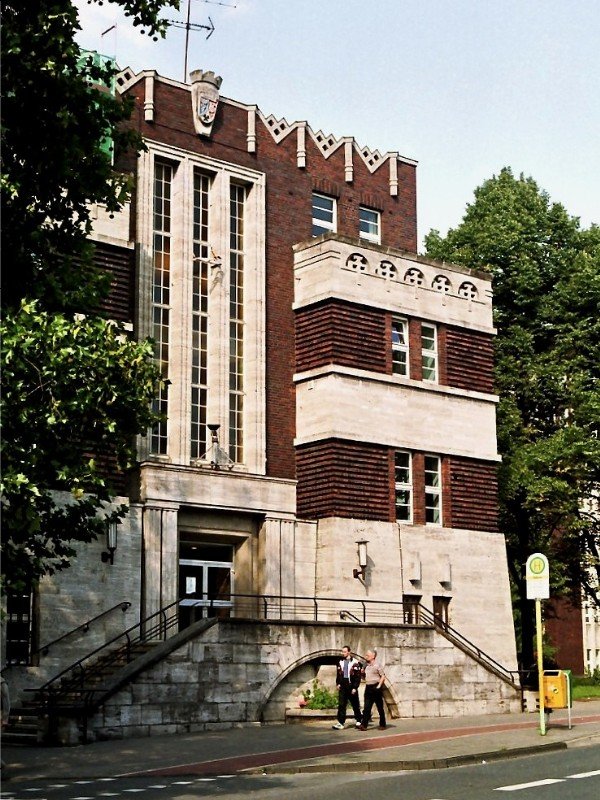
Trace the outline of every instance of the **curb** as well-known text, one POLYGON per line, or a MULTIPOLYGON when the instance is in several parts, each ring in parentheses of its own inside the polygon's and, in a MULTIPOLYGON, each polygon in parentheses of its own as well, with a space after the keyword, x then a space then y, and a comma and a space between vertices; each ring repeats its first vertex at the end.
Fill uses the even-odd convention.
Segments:
POLYGON ((240 770, 238 774, 252 774, 256 775, 275 774, 321 773, 330 772, 381 772, 427 770, 448 768, 508 759, 544 752, 550 752, 568 749, 566 742, 556 742, 498 751, 456 756, 445 758, 398 761, 328 762, 320 764, 301 764, 296 766, 274 765, 268 765, 240 770))

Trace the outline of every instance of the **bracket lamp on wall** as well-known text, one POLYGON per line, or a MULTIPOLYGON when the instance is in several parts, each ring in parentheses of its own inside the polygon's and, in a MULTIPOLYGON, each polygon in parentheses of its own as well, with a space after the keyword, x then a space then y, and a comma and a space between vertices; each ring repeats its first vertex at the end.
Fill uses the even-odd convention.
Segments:
POLYGON ((358 540, 356 543, 358 547, 357 553, 358 557, 359 568, 355 568, 353 571, 353 577, 356 579, 364 579, 366 572, 368 562, 367 557, 367 550, 368 540, 358 540))
POLYGON ((114 560, 114 553, 117 548, 117 530, 118 522, 115 520, 111 520, 107 522, 106 533, 106 543, 107 551, 101 552, 101 558, 103 563, 108 563, 113 566, 114 560))

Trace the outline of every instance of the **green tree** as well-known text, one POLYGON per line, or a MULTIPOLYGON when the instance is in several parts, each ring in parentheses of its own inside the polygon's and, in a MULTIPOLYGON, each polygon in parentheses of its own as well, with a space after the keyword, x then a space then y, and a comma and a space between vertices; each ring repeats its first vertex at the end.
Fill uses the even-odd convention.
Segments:
POLYGON ((595 600, 600 572, 600 535, 598 514, 593 512, 600 484, 600 315, 600 227, 581 230, 578 218, 570 217, 561 205, 553 204, 532 178, 515 177, 507 167, 476 190, 474 202, 468 206, 462 223, 444 237, 432 230, 425 240, 428 256, 492 273, 494 294, 494 320, 497 327, 495 381, 500 400, 497 415, 499 452, 503 459, 499 469, 500 522, 507 539, 509 568, 516 598, 515 618, 520 624, 522 659, 527 664, 533 660, 533 604, 525 598, 524 565, 528 555, 539 550, 547 555, 551 564, 552 596, 567 595, 577 604, 582 591, 595 600))
MULTIPOLYGON (((94 246, 90 241, 92 204, 101 203, 112 213, 120 209, 129 191, 129 176, 114 169, 105 145, 107 135, 114 139, 116 158, 129 147, 140 150, 142 143, 123 126, 132 109, 105 89, 114 78, 115 66, 86 57, 74 40, 79 27, 77 10, 70 0, 4 0, 2 24, 2 252, 2 296, 3 432, 2 439, 3 585, 12 589, 66 566, 74 553, 73 542, 92 540, 102 528, 101 514, 114 490, 103 477, 96 456, 108 456, 123 469, 132 464, 134 435, 145 432, 154 419, 148 407, 159 380, 149 343, 129 340, 120 326, 105 319, 101 307, 110 279, 94 262, 94 246)), ((164 6, 178 7, 178 0, 114 0, 136 24, 153 36, 164 35, 165 24, 158 16, 164 6)), ((122 507, 113 515, 123 517, 122 507)))

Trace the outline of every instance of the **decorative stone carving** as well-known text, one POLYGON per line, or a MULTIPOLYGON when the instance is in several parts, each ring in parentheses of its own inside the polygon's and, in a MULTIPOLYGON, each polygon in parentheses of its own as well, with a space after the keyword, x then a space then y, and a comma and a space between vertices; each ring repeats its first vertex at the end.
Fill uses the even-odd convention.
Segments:
POLYGON ((437 275, 432 282, 432 288, 444 294, 448 294, 451 289, 451 283, 449 279, 445 276, 441 275, 437 275))
POLYGON ((144 117, 145 121, 150 122, 154 122, 154 74, 146 76, 145 81, 144 117))
POLYGON ((285 117, 279 120, 272 114, 267 117, 262 117, 264 122, 277 144, 291 131, 292 127, 286 120, 285 117))
POLYGON ((316 134, 309 129, 314 140, 323 154, 326 158, 343 142, 332 135, 325 135, 320 129, 316 134))
POLYGON ((356 272, 364 273, 368 271, 368 261, 365 256, 358 253, 352 253, 347 259, 346 264, 346 268, 350 269, 356 272))
POLYGON ((423 274, 420 269, 415 268, 411 268, 406 271, 404 278, 404 281, 408 284, 416 286, 422 286, 424 283, 424 278, 423 274))
POLYGON ((460 285, 458 291, 458 295, 467 299, 472 300, 477 299, 478 295, 477 289, 473 283, 466 281, 460 285))
POLYGON ((388 278, 397 278, 397 268, 391 261, 387 260, 382 260, 375 268, 375 274, 381 277, 388 278))
POLYGON ((218 107, 219 95, 219 90, 223 79, 211 71, 196 70, 190 73, 191 87, 191 94, 194 124, 196 132, 202 136, 210 136, 218 107))

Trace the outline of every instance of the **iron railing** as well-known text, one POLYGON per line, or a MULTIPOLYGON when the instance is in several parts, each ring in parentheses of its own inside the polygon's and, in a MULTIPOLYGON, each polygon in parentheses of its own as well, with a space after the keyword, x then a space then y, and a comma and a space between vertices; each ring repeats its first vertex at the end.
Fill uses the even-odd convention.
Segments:
POLYGON ((178 601, 175 602, 153 614, 119 634, 64 669, 36 691, 42 694, 69 693, 76 689, 83 690, 85 686, 86 673, 92 669, 96 672, 110 669, 114 664, 130 663, 137 654, 135 650, 136 645, 166 640, 168 632, 178 625, 178 601))
POLYGON ((124 612, 132 605, 130 601, 123 601, 107 609, 92 618, 70 630, 50 642, 39 648, 30 655, 32 659, 38 655, 47 655, 51 647, 68 638, 80 632, 85 633, 89 631, 91 625, 119 608, 124 612))
MULTIPOLYGON (((186 607, 187 625, 201 618, 258 619, 275 621, 333 623, 343 620, 356 624, 383 624, 434 628, 455 645, 512 685, 518 686, 518 673, 506 668, 424 606, 413 602, 368 600, 282 595, 229 594, 214 594, 194 600, 188 599, 186 607)), ((97 682, 98 675, 114 673, 114 668, 131 662, 138 654, 141 645, 165 640, 180 627, 180 601, 175 601, 105 643, 63 670, 37 690, 38 699, 56 706, 61 704, 61 698, 77 695, 85 708, 93 705, 95 697, 107 690, 97 682)))

